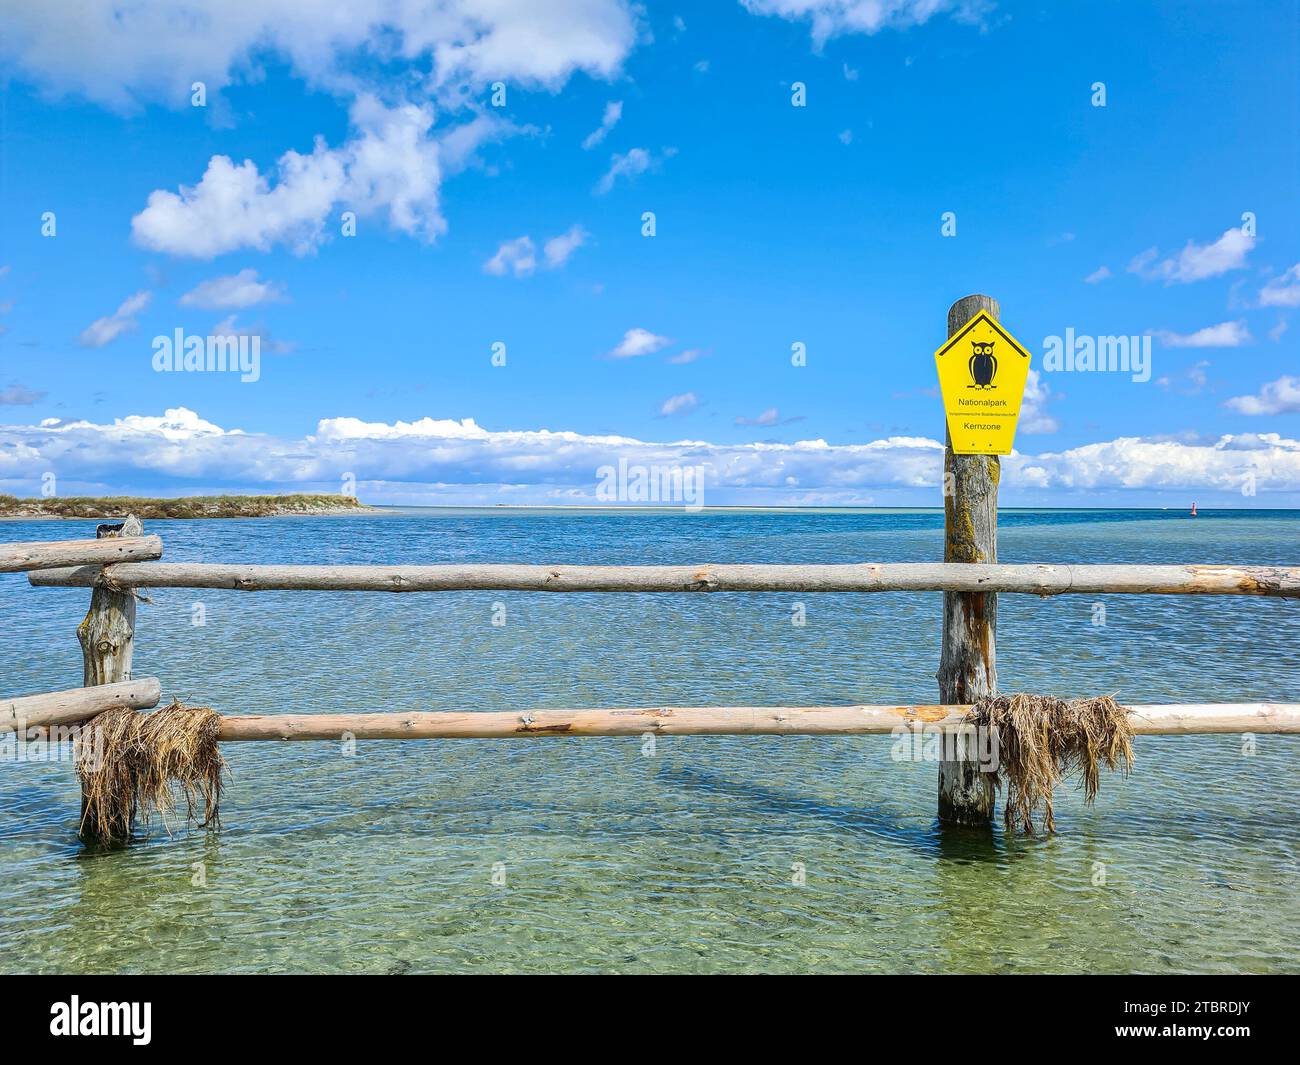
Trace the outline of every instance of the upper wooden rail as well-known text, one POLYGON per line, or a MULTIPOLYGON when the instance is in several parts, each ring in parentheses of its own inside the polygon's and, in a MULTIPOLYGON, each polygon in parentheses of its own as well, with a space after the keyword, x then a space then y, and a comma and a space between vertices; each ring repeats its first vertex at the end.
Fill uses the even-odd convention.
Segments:
POLYGON ((0 732, 21 727, 28 728, 85 721, 109 709, 120 707, 144 709, 156 706, 160 697, 160 681, 155 677, 142 677, 130 680, 96 686, 4 699, 0 699, 0 732))
POLYGON ((157 535, 107 539, 83 539, 63 541, 45 541, 10 543, 0 543, 0 572, 13 572, 48 569, 58 567, 94 566, 157 559, 163 556, 163 543, 157 535))
POLYGON ((90 587, 108 582, 120 588, 162 587, 261 590, 306 590, 406 592, 467 590, 541 592, 877 592, 898 591, 1003 592, 1045 596, 1074 593, 1231 594, 1300 598, 1300 567, 1199 565, 1099 565, 884 563, 808 565, 575 566, 472 564, 422 565, 288 565, 179 563, 122 563, 105 572, 96 567, 45 570, 28 576, 34 586, 90 587))

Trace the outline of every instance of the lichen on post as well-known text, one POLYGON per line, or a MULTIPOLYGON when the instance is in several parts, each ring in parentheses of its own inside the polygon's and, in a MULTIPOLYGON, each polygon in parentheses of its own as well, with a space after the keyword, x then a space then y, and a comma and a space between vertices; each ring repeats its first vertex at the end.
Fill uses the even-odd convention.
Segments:
MULTIPOLYGON (((134 592, 114 588, 110 580, 101 582, 93 589, 89 610, 77 630, 83 653, 83 685, 88 687, 131 680, 136 603, 134 592)), ((95 828, 107 824, 94 810, 83 777, 80 837, 87 844, 120 844, 130 840, 133 817, 129 814, 112 818, 107 832, 95 828)), ((121 524, 102 524, 97 527, 96 538, 142 536, 143 522, 129 514, 121 524)))
MULTIPOLYGON (((993 592, 944 592, 941 662, 937 675, 941 704, 970 704, 997 692, 995 640, 997 597, 993 592)), ((945 419, 944 509, 945 513, 945 563, 996 563, 997 497, 1001 464, 997 455, 954 455, 945 419)), ((995 804, 975 760, 957 758, 940 762, 938 814, 942 823, 991 827, 995 804)), ((948 311, 948 336, 955 336, 981 309, 997 321, 1001 310, 995 298, 973 294, 955 302, 948 311)))

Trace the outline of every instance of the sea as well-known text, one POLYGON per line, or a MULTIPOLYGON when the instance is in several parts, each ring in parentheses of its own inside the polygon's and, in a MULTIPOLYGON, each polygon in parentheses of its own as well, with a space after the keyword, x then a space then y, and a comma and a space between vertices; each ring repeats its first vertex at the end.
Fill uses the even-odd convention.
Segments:
MULTIPOLYGON (((936 823, 937 764, 900 758, 892 737, 657 737, 399 741, 230 743, 220 831, 159 824, 123 850, 90 852, 77 842, 78 784, 70 761, 0 759, 0 971, 12 973, 718 973, 1273 973, 1297 970, 1300 950, 1300 736, 1138 737, 1132 775, 1106 775, 1092 807, 1070 783, 1057 797, 1056 835, 951 830, 936 823)), ((165 696, 235 714, 733 705, 818 705, 936 702, 942 594, 327 593, 152 589, 138 606, 134 674, 159 676, 165 696)), ((908 562, 941 560, 943 513, 931 510, 410 509, 355 516, 145 522, 172 561, 279 563, 469 563, 631 564, 908 562)), ((1115 698, 1128 703, 1292 701, 1300 697, 1300 602, 1259 596, 1000 595, 996 660, 1001 690, 1115 698)), ((1004 510, 998 518, 1001 562, 1300 564, 1300 511, 1004 510)), ((22 574, 0 575, 0 697, 77 687, 83 678, 76 628, 89 603, 86 589, 32 588, 22 574)), ((93 521, 0 522, 5 541, 93 536, 93 521)))

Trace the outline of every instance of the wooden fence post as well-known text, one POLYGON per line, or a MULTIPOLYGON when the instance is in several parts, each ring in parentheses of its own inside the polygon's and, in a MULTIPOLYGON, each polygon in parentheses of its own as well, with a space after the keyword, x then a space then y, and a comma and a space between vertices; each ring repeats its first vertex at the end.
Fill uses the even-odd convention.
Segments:
MULTIPOLYGON (((131 680, 136 602, 133 591, 120 591, 105 587, 94 587, 89 610, 77 630, 83 653, 83 686, 93 686, 131 680)), ((114 824, 107 837, 100 837, 91 827, 95 820, 84 787, 82 792, 80 836, 85 843, 112 844, 129 842, 134 812, 122 823, 114 824)), ((97 527, 97 538, 140 536, 144 533, 142 523, 135 515, 129 515, 118 525, 102 524, 97 527)))
MULTIPOLYGON (((944 592, 941 662, 937 676, 942 704, 968 704, 996 691, 995 641, 997 593, 975 592, 944 592)), ((945 520, 945 563, 993 563, 997 561, 996 532, 1000 460, 998 456, 953 454, 945 420, 944 502, 945 520)), ((965 759, 940 761, 938 816, 943 823, 977 826, 992 826, 993 802, 981 779, 977 761, 965 759)), ((970 295, 955 302, 948 311, 948 336, 956 335, 982 309, 998 320, 1000 304, 988 295, 970 295)))

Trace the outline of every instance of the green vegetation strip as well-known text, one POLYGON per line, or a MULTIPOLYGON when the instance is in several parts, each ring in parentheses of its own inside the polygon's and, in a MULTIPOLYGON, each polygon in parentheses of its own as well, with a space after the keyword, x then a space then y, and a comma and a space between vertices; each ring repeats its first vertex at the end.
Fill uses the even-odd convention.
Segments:
POLYGON ((306 514, 368 509, 352 496, 328 494, 293 494, 289 495, 229 495, 170 498, 114 497, 83 497, 24 499, 0 494, 0 517, 119 518, 130 513, 144 520, 234 517, 259 517, 301 513, 306 514))

